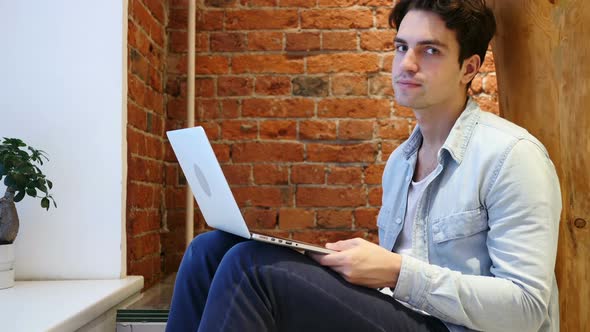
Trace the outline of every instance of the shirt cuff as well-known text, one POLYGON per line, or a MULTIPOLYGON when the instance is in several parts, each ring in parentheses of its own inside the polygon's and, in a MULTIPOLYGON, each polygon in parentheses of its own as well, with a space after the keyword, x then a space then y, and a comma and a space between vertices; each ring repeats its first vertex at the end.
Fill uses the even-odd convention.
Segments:
POLYGON ((417 309, 425 310, 426 299, 430 285, 432 272, 430 265, 410 256, 402 254, 402 260, 401 267, 396 286, 393 290, 393 297, 398 300, 405 302, 417 309))

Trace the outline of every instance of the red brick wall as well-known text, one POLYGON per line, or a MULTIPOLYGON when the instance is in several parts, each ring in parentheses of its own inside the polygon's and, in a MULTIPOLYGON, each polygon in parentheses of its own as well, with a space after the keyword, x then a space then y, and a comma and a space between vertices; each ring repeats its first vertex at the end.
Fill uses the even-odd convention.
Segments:
MULTIPOLYGON (((392 0, 205 0, 198 1, 197 30, 196 122, 206 130, 248 224, 252 229, 317 243, 356 236, 376 241, 376 219, 381 197, 380 181, 386 157, 409 135, 414 124, 412 111, 394 104, 390 76, 394 31, 388 27, 387 17, 392 5, 392 0)), ((167 129, 185 127, 188 0, 176 0, 169 3, 167 90, 167 129)), ((166 201, 168 233, 162 235, 166 272, 176 271, 183 251, 184 186, 174 158, 168 146, 166 156, 166 201)), ((493 63, 489 58, 473 84, 473 92, 483 103, 483 108, 497 113, 497 96, 493 63)), ((204 232, 204 222, 197 212, 195 232, 204 232)))
POLYGON ((160 228, 166 213, 164 199, 165 191, 164 136, 166 107, 165 84, 167 56, 167 4, 165 0, 129 0, 128 24, 128 115, 127 136, 128 146, 127 217, 127 267, 129 275, 143 275, 145 279, 145 288, 149 287, 160 279, 162 269, 161 262, 160 228))

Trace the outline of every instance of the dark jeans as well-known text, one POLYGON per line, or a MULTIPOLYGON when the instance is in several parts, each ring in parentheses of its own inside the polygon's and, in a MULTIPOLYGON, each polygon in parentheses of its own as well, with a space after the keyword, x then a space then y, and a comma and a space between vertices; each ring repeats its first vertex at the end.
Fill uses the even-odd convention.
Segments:
POLYGON ((221 231, 213 231, 199 235, 194 239, 185 254, 177 275, 166 331, 363 331, 448 331, 440 320, 414 312, 376 290, 350 284, 330 269, 321 266, 308 257, 290 249, 243 239, 221 231))

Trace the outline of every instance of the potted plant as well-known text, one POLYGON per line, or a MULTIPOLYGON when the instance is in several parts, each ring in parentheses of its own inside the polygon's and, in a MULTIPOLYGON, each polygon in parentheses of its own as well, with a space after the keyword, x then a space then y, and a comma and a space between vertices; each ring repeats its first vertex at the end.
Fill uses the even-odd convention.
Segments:
POLYGON ((14 244, 19 228, 19 222, 15 202, 20 202, 26 195, 40 199, 41 207, 49 210, 51 203, 57 207, 53 197, 49 192, 53 186, 52 182, 48 180, 37 165, 42 166, 44 161, 49 161, 44 151, 32 148, 19 139, 13 138, 4 138, 0 146, 0 182, 3 178, 6 191, 0 202, 0 289, 14 286, 14 244))

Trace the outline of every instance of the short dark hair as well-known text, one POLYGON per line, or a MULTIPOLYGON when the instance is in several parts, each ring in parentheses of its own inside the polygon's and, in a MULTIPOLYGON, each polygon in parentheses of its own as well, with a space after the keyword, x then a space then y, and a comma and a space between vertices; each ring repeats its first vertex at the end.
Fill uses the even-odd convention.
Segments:
POLYGON ((411 10, 421 10, 435 13, 445 22, 446 27, 456 32, 456 35, 459 46, 459 65, 462 65, 463 61, 476 53, 480 58, 482 64, 484 61, 488 45, 496 31, 496 24, 494 14, 486 5, 484 0, 400 0, 395 6, 391 12, 389 18, 389 23, 392 28, 399 28, 401 22, 407 13, 411 10))

